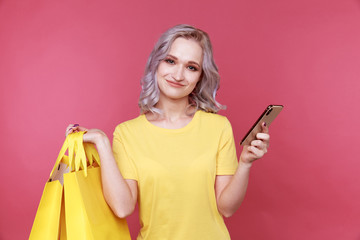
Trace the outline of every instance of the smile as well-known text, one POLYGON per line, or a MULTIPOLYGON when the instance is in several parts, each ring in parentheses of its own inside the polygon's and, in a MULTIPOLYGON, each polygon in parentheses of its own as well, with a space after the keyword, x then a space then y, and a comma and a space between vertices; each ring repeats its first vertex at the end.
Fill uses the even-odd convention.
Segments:
POLYGON ((167 80, 166 81, 169 85, 173 87, 180 88, 184 86, 185 85, 183 85, 179 83, 167 80))

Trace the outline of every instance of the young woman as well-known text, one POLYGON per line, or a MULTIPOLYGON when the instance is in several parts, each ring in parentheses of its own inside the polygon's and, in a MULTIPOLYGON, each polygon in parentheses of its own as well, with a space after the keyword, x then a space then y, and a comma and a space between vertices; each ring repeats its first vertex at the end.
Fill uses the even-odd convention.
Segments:
POLYGON ((138 239, 158 240, 163 239, 179 240, 190 239, 231 239, 223 220, 223 216, 229 217, 237 210, 244 198, 247 188, 250 169, 254 161, 262 157, 267 151, 269 140, 268 128, 264 125, 261 133, 257 134, 257 140, 252 141, 250 146, 244 146, 238 162, 232 129, 227 118, 216 114, 223 107, 215 99, 219 83, 219 75, 213 59, 212 48, 208 35, 203 31, 187 25, 178 25, 166 31, 160 38, 149 57, 144 76, 141 82, 142 88, 139 103, 141 114, 136 118, 120 124, 115 128, 112 149, 108 137, 99 129, 87 129, 77 125, 69 125, 66 134, 86 130, 84 141, 96 144, 100 157, 104 198, 117 216, 123 218, 131 214, 137 202, 139 204, 141 228, 138 239))

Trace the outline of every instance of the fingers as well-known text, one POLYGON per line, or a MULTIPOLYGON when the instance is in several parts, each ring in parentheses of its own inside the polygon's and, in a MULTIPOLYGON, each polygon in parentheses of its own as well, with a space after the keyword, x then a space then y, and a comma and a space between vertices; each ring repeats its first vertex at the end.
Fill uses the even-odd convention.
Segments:
POLYGON ((88 131, 88 129, 84 127, 80 126, 76 128, 78 129, 76 130, 81 131, 86 131, 84 132, 88 131))
POLYGON ((269 129, 267 125, 266 126, 266 122, 263 122, 261 126, 262 127, 262 131, 261 132, 256 134, 256 138, 260 140, 262 140, 266 142, 268 142, 270 140, 269 129))
POLYGON ((251 141, 250 145, 245 145, 242 153, 241 156, 242 161, 250 163, 256 160, 261 158, 267 153, 269 145, 270 135, 268 134, 269 130, 264 121, 262 125, 262 130, 261 132, 256 134, 256 140, 251 141))
POLYGON ((260 140, 264 141, 269 142, 270 138, 270 135, 266 133, 257 133, 256 136, 257 139, 260 140))
MULTIPOLYGON (((262 157, 267 153, 269 145, 270 135, 267 133, 261 132, 256 135, 256 140, 251 141, 250 146, 247 147, 247 150, 255 155, 256 160, 257 159, 262 157)), ((263 130, 267 131, 268 133, 268 129, 264 129, 265 127, 263 124, 263 130)))
POLYGON ((79 124, 70 124, 66 129, 65 135, 67 136, 68 135, 74 132, 85 131, 87 131, 87 128, 79 126, 79 124))
POLYGON ((250 146, 246 149, 250 152, 255 155, 255 158, 252 160, 255 160, 263 157, 264 155, 267 151, 266 149, 264 150, 265 149, 260 149, 255 146, 250 146))
POLYGON ((260 150, 262 150, 266 152, 267 152, 267 145, 268 147, 267 143, 261 140, 254 140, 251 142, 251 146, 253 146, 260 150))
POLYGON ((258 149, 263 149, 267 150, 268 146, 269 148, 270 135, 266 133, 258 133, 256 136, 257 140, 253 140, 251 143, 251 145, 260 148, 258 149))
POLYGON ((65 136, 66 136, 74 131, 74 127, 75 125, 74 124, 70 124, 66 129, 65 136))

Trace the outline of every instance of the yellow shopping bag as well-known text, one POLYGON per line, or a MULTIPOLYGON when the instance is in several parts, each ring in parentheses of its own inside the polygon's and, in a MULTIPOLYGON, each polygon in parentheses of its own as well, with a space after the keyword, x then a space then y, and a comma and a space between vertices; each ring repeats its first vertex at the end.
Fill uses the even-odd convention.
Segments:
POLYGON ((58 239, 59 225, 60 216, 62 203, 62 194, 63 188, 59 181, 55 181, 53 182, 47 182, 44 189, 36 215, 33 225, 29 240, 30 239, 34 239, 43 240, 47 239, 49 240, 54 239, 58 239))
POLYGON ((105 201, 102 191, 101 180, 100 163, 98 154, 93 144, 83 143, 83 137, 84 132, 78 132, 68 135, 60 152, 48 182, 46 183, 30 235, 30 240, 55 239, 81 240, 114 239, 131 239, 126 221, 115 216, 105 201), (64 154, 68 149, 69 157, 64 154))

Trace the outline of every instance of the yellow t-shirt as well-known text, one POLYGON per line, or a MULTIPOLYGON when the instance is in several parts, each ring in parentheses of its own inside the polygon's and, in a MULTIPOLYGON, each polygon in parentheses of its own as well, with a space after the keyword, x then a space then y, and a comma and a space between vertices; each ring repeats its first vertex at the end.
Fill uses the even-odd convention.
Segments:
POLYGON ((211 239, 218 240, 231 239, 222 217, 217 208, 214 185, 216 175, 234 175, 238 164, 232 129, 230 123, 226 117, 198 110, 189 124, 179 129, 167 129, 158 127, 149 122, 144 115, 118 125, 114 131, 113 148, 114 155, 120 170, 125 179, 133 179, 137 181, 139 192, 138 197, 141 229, 137 239, 156 240, 188 240, 211 239))

